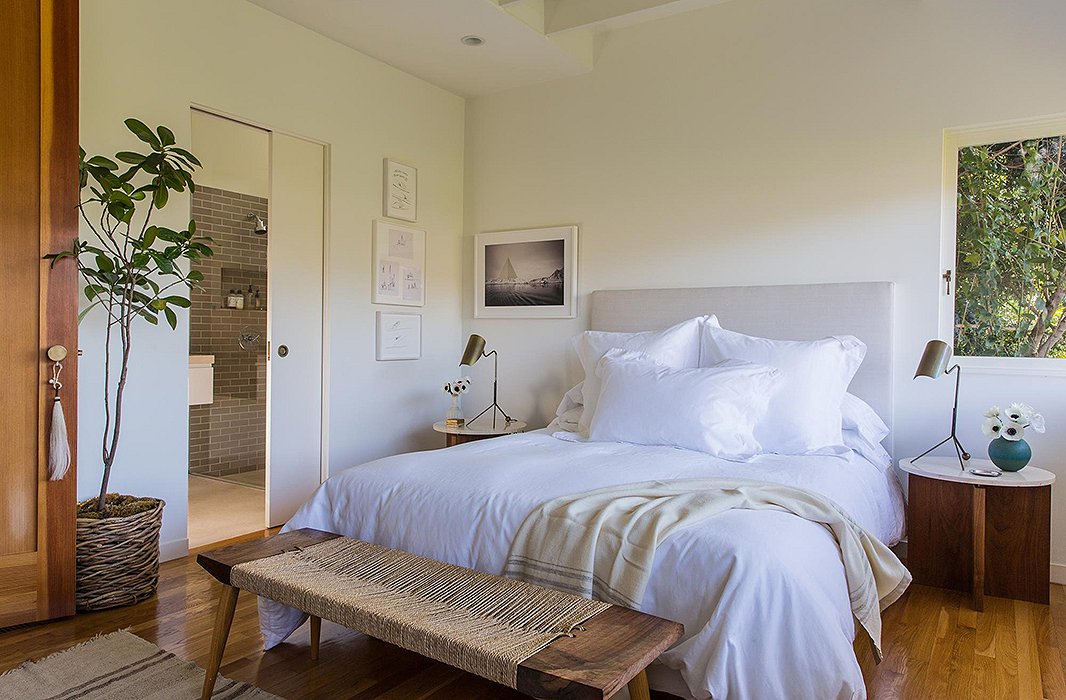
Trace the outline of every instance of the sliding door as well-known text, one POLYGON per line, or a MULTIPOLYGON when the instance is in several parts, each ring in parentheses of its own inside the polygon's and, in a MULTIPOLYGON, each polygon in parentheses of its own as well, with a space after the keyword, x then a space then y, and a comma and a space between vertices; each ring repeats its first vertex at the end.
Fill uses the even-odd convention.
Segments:
POLYGON ((64 345, 69 352, 62 371, 62 396, 72 453, 76 444, 77 282, 74 260, 63 260, 52 271, 40 256, 69 247, 77 235, 78 9, 76 0, 0 1, 0 22, 5 29, 0 48, 0 93, 4 98, 4 123, 0 131, 0 323, 5 340, 0 367, 0 406, 3 413, 3 438, 0 442, 0 627, 74 614, 75 473, 73 467, 62 480, 48 482, 46 446, 54 394, 48 384, 52 367, 45 354, 49 345, 64 345))
POLYGON ((269 230, 268 315, 269 333, 267 459, 267 517, 269 526, 282 525, 306 501, 321 483, 323 453, 322 426, 323 326, 323 270, 325 151, 323 145, 274 132, 271 136, 271 181, 269 230))

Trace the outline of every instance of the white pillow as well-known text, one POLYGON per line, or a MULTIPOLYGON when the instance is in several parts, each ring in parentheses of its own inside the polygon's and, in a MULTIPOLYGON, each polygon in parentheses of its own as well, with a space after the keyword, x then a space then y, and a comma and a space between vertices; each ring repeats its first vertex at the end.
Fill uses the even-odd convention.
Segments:
POLYGON ((857 431, 863 438, 877 445, 889 435, 890 429, 872 407, 860 398, 850 393, 845 393, 841 404, 842 420, 842 427, 844 431, 852 430, 857 431))
POLYGON ((765 451, 783 454, 803 454, 837 451, 843 446, 841 406, 846 390, 866 353, 866 345, 853 336, 836 336, 814 341, 783 341, 754 337, 731 331, 709 324, 703 324, 701 336, 701 365, 710 366, 727 359, 736 359, 777 368, 781 373, 780 386, 771 399, 765 419, 755 430, 755 436, 765 451))
POLYGON ((614 350, 605 355, 597 365, 603 388, 590 427, 589 440, 672 446, 693 450, 728 459, 744 459, 759 453, 761 448, 753 433, 755 425, 764 417, 779 373, 773 368, 751 364, 706 368, 670 368, 645 359, 641 361, 634 358, 634 353, 614 350))
POLYGON ((888 427, 872 407, 856 396, 846 392, 841 405, 843 444, 883 470, 891 466, 891 457, 880 443, 888 436, 890 431, 888 427))
POLYGON ((665 330, 636 333, 625 333, 594 331, 587 331, 578 335, 573 342, 585 374, 582 393, 584 408, 578 430, 583 436, 587 436, 600 392, 600 380, 596 373, 598 361, 611 349, 620 349, 641 352, 647 355, 653 360, 669 367, 682 368, 694 368, 698 366, 700 349, 699 336, 701 324, 712 317, 700 317, 685 321, 665 330))

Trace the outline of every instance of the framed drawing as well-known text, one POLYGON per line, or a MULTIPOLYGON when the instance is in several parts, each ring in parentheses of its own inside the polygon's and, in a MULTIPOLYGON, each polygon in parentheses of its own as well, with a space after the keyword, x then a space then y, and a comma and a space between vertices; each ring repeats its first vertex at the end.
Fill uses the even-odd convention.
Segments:
POLYGON ((576 282, 578 226, 555 227, 479 234, 475 238, 475 318, 576 318, 577 280, 576 282))
POLYGON ((376 356, 377 361, 408 360, 421 359, 421 314, 415 313, 387 312, 377 311, 376 356))
POLYGON ((383 220, 375 220, 374 225, 372 258, 374 266, 372 303, 422 307, 424 303, 425 256, 425 231, 402 226, 383 220))
POLYGON ((384 163, 384 177, 383 190, 384 194, 383 211, 383 216, 413 222, 417 221, 417 169, 413 167, 385 158, 384 163))

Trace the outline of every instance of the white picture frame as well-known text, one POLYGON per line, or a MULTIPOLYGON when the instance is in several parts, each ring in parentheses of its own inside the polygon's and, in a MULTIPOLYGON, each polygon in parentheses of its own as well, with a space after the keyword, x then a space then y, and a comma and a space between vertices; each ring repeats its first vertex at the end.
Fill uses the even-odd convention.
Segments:
POLYGON ((372 303, 405 306, 425 306, 425 231, 400 225, 390 221, 378 219, 374 221, 372 259, 374 264, 373 279, 372 303))
POLYGON ((417 222, 417 168, 385 158, 384 162, 383 193, 383 216, 410 222, 417 222))
POLYGON ((578 226, 572 225, 542 228, 483 233, 475 236, 475 318, 575 318, 577 314, 577 278, 578 226))
POLYGON ((417 360, 421 358, 421 333, 422 317, 421 313, 378 311, 376 315, 376 361, 417 360))

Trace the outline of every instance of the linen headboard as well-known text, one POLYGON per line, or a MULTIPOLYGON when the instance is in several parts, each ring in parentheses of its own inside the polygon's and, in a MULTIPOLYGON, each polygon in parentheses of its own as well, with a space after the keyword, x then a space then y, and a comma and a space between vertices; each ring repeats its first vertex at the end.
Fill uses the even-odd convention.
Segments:
POLYGON ((591 293, 591 330, 630 332, 662 329, 696 316, 715 313, 724 328, 752 335, 776 339, 811 340, 833 335, 851 334, 868 346, 867 354, 849 389, 872 406, 891 428, 892 421, 894 285, 890 281, 828 284, 620 290, 600 290, 591 293))

